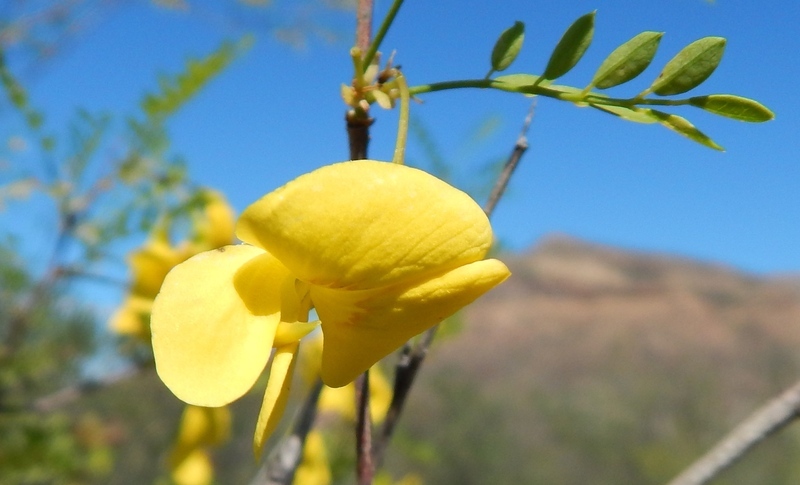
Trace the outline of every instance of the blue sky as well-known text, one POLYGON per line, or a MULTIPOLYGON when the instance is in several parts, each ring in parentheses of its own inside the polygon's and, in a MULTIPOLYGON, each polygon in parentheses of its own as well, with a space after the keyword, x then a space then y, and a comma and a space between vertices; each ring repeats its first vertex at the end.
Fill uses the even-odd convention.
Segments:
MULTIPOLYGON (((659 127, 630 124, 603 114, 547 99, 540 100, 530 135, 531 146, 493 220, 496 232, 509 247, 522 250, 535 244, 544 234, 560 233, 625 248, 680 254, 760 273, 800 271, 800 105, 794 84, 800 77, 800 41, 796 35, 800 6, 796 1, 690 0, 578 0, 569 2, 448 0, 434 1, 407 0, 386 40, 382 51, 394 51, 411 85, 446 80, 480 78, 488 71, 488 58, 497 35, 518 19, 528 26, 523 51, 509 72, 540 73, 561 34, 577 16, 598 9, 594 42, 579 66, 558 82, 583 87, 608 52, 644 29, 666 32, 653 65, 639 78, 610 92, 630 96, 645 88, 667 61, 685 45, 708 34, 728 38, 726 53, 715 75, 691 94, 732 93, 757 99, 776 111, 776 120, 762 124, 746 124, 692 110, 679 110, 728 151, 719 154, 659 127)), ((193 179, 223 191, 238 210, 299 174, 348 157, 339 87, 352 76, 348 54, 354 22, 349 12, 329 13, 313 20, 341 36, 334 42, 312 35, 304 49, 291 49, 263 29, 254 46, 169 122, 173 150, 187 159, 193 179)), ((49 127, 61 127, 78 108, 124 114, 135 113, 143 93, 154 90, 158 73, 176 73, 188 56, 200 57, 216 48, 221 40, 242 34, 203 14, 205 2, 188 14, 160 9, 141 2, 120 6, 49 64, 29 84, 33 104, 47 108, 49 127)), ((481 165, 510 153, 530 100, 506 93, 464 90, 429 95, 411 111, 429 130, 444 156, 464 171, 457 181, 479 176, 481 165), (470 135, 486 119, 499 119, 499 126, 486 140, 470 140, 470 135)), ((390 159, 396 131, 396 113, 376 110, 369 155, 377 159, 390 159)), ((286 0, 273 9, 276 26, 303 13, 286 0)), ((407 158, 412 163, 424 160, 419 144, 412 137, 407 158)), ((378 1, 378 18, 390 2, 378 1)))

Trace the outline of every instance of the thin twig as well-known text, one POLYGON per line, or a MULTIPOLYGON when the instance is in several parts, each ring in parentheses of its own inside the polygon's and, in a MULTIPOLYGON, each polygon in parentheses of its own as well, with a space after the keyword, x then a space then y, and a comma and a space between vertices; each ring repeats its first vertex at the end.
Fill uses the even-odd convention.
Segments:
POLYGON ((389 28, 393 23, 396 15, 402 5, 404 0, 394 0, 376 35, 370 44, 368 49, 358 44, 359 47, 362 47, 362 51, 365 52, 363 67, 366 70, 372 62, 389 28))
MULTIPOLYGON (((356 473, 359 485, 371 485, 374 475, 374 466, 372 460, 372 448, 371 425, 369 409, 369 384, 368 371, 356 380, 356 452, 357 456, 356 473)), ((367 151, 369 139, 369 128, 373 121, 365 109, 349 110, 346 116, 350 154, 350 160, 367 159, 367 151)), ((374 5, 373 0, 358 0, 356 16, 357 20, 356 33, 356 46, 364 53, 369 47, 371 39, 371 30, 374 5)), ((355 72, 356 77, 362 74, 355 72)))
POLYGON ((373 446, 374 452, 374 460, 376 468, 381 468, 388 444, 404 407, 407 397, 418 371, 426 356, 439 325, 437 325, 426 331, 420 343, 412 350, 410 343, 405 346, 396 366, 395 373, 395 379, 392 399, 377 441, 373 446))
POLYGON ((151 366, 143 363, 126 369, 118 373, 105 376, 99 379, 86 380, 59 390, 35 400, 33 406, 36 411, 45 413, 53 411, 73 402, 82 397, 135 377, 139 375, 147 369, 153 368, 151 366))
POLYGON ((527 136, 535 111, 536 101, 535 98, 530 107, 519 136, 510 156, 505 165, 494 186, 484 209, 485 213, 490 216, 504 193, 511 177, 518 165, 522 156, 529 146, 527 136))
POLYGON ((700 485, 708 482, 739 460, 757 444, 785 427, 794 420, 800 418, 800 382, 798 382, 778 396, 768 402, 743 421, 709 451, 671 481, 667 485, 700 485))
POLYGON ((295 473, 302 460, 303 451, 307 436, 311 429, 316 417, 317 405, 323 386, 322 381, 318 379, 310 389, 297 418, 292 433, 284 437, 270 453, 256 476, 249 485, 289 485, 293 482, 295 473))
POLYGON ((362 52, 366 52, 369 48, 371 39, 372 22, 374 6, 374 0, 358 0, 356 15, 357 24, 356 25, 356 45, 362 52))
POLYGON ((357 462, 356 471, 358 485, 372 485, 375 472, 375 466, 373 461, 371 420, 370 413, 370 400, 369 371, 365 371, 355 382, 356 394, 356 440, 357 462))
MULTIPOLYGON (((437 325, 428 330, 414 350, 408 343, 404 348, 403 352, 395 368, 395 382, 392 400, 380 433, 374 446, 374 461, 377 467, 382 464, 386 449, 402 412, 410 390, 431 345, 438 327, 437 325)), ((522 129, 510 156, 497 180, 484 210, 489 218, 503 194, 514 171, 528 147, 527 134, 531 125, 535 108, 535 99, 524 121, 522 129)))

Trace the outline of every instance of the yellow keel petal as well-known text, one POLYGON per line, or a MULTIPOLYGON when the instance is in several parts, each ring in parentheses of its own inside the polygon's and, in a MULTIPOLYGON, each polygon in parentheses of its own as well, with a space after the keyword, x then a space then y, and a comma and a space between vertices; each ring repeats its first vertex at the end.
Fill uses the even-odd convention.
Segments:
POLYGON ((378 361, 404 344, 407 340, 440 322, 506 279, 510 274, 506 266, 498 260, 484 260, 462 266, 416 286, 398 286, 378 290, 358 291, 333 290, 315 287, 311 288, 312 297, 321 320, 324 339, 321 369, 322 380, 330 387, 340 387, 347 384, 378 361))

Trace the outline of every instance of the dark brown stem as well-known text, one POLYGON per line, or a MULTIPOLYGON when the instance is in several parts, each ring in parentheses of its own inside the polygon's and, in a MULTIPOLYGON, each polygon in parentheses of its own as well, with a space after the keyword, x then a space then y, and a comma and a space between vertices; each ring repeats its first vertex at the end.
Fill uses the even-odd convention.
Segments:
MULTIPOLYGON (((369 140, 369 128, 374 120, 370 118, 367 109, 357 108, 346 112, 346 124, 349 143, 349 156, 351 160, 366 159, 369 140)), ((357 5, 356 45, 361 51, 363 56, 370 46, 374 0, 359 0, 357 5)), ((361 72, 355 74, 360 76, 361 72)))
POLYGON ((346 116, 346 121, 349 144, 349 156, 351 160, 355 160, 366 159, 369 140, 369 128, 374 120, 368 116, 367 111, 349 111, 346 116))
POLYGON ((356 396, 356 440, 357 462, 356 472, 358 485, 372 485, 375 472, 375 468, 372 451, 372 436, 370 410, 369 371, 367 371, 355 380, 356 396))
POLYGON ((709 451, 669 483, 668 485, 701 485, 710 481, 741 458, 756 445, 783 428, 796 419, 800 419, 800 381, 764 405, 743 421, 709 451))

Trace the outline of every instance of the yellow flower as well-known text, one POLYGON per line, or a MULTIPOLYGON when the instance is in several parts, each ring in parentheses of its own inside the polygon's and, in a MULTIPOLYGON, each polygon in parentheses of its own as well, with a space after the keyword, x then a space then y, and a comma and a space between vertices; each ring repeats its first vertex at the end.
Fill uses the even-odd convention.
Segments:
POLYGON ((460 309, 508 277, 508 269, 499 260, 483 260, 492 242, 491 226, 481 208, 466 194, 423 171, 396 164, 365 160, 329 165, 302 176, 258 200, 243 212, 236 226, 236 234, 246 244, 200 253, 170 271, 154 304, 151 326, 157 371, 162 380, 181 400, 201 406, 222 406, 238 398, 250 389, 268 362, 272 346, 276 350, 254 441, 256 453, 275 426, 285 404, 299 340, 316 326, 305 322, 310 307, 316 308, 324 337, 320 377, 331 387, 342 387, 413 337, 460 309))

